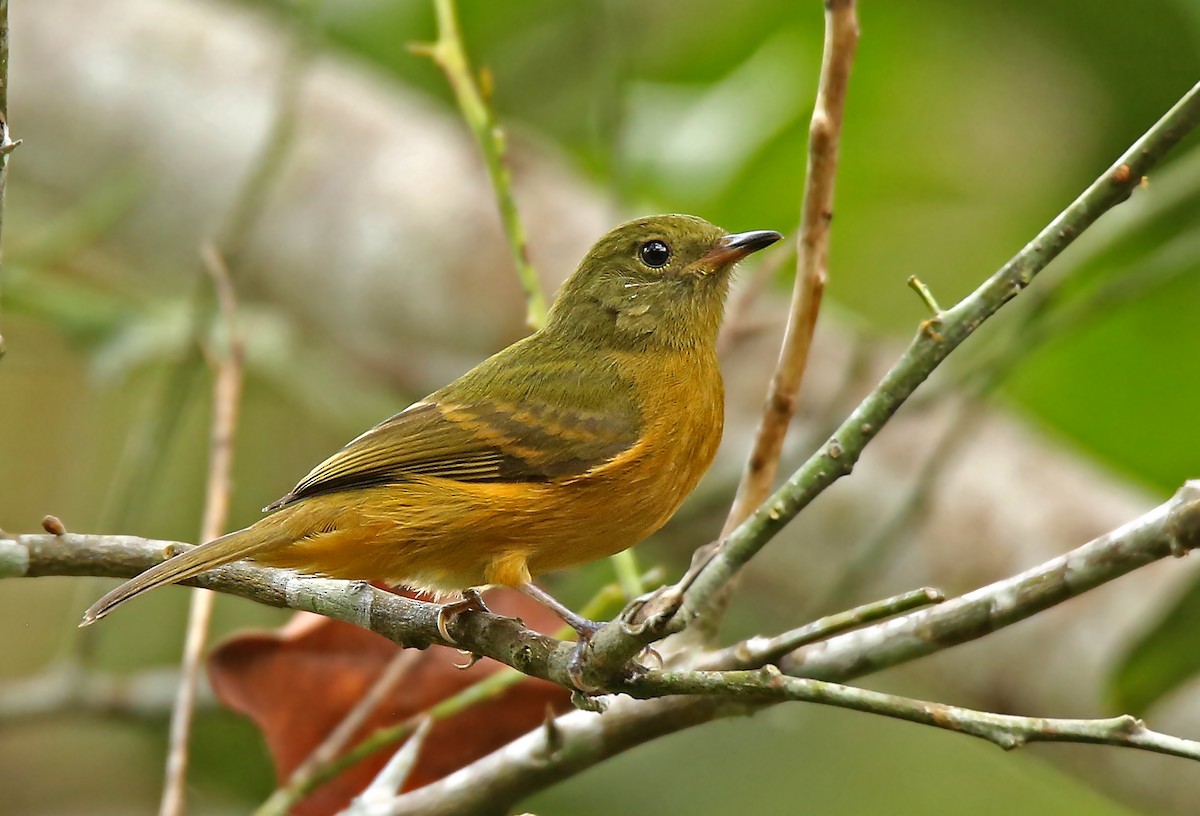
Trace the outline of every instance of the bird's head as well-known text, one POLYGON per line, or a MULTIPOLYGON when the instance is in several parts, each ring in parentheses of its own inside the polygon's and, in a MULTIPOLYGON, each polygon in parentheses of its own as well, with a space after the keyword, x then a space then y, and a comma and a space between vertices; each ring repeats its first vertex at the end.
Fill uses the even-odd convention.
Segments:
POLYGON ((715 343, 733 266, 742 258, 781 239, 780 233, 767 230, 730 234, 701 218, 685 215, 660 215, 637 219, 618 226, 597 241, 561 289, 549 317, 546 331, 589 340, 599 345, 622 347, 661 346, 683 348, 715 343))

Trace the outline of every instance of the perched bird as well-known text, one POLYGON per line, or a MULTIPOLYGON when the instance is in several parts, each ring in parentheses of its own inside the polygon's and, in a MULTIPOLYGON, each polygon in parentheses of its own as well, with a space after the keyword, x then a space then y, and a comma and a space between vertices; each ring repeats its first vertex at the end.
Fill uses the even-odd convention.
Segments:
POLYGON ((362 434, 314 468, 292 491, 263 510, 270 514, 251 526, 180 553, 112 590, 87 610, 81 626, 95 621, 129 598, 239 559, 338 578, 381 581, 441 595, 468 592, 468 598, 442 607, 451 613, 479 600, 473 588, 489 585, 516 587, 551 607, 586 638, 597 625, 575 614, 532 583, 533 577, 623 551, 663 526, 695 486, 714 458, 723 428, 723 386, 714 349, 734 263, 781 238, 774 230, 730 234, 699 218, 682 214, 641 218, 618 226, 598 241, 562 287, 542 329, 489 358, 457 380, 362 434))

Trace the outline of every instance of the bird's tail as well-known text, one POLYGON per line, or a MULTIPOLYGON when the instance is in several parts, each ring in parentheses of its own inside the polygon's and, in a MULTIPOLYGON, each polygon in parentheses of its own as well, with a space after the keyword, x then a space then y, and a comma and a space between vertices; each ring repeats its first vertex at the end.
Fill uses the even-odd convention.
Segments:
POLYGON ((99 620, 120 604, 157 587, 185 580, 212 569, 249 556, 276 543, 279 534, 273 525, 260 524, 228 534, 178 554, 127 581, 102 597, 86 610, 79 626, 85 626, 99 620))

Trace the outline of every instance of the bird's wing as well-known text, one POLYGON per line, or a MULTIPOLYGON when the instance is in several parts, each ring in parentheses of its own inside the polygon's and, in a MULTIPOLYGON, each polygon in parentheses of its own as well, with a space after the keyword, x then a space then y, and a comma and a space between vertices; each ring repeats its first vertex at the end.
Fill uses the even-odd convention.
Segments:
POLYGON ((527 365, 521 355, 501 353, 446 388, 372 428, 313 469, 291 492, 265 509, 270 511, 315 495, 396 483, 415 475, 434 476, 468 482, 542 482, 575 476, 611 459, 637 442, 642 418, 633 388, 612 368, 581 365, 579 360, 565 359, 527 365))

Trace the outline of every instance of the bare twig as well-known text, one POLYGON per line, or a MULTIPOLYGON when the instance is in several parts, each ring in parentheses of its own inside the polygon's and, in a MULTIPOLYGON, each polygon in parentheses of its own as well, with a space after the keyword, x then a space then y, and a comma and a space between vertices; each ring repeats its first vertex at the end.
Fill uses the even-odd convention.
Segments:
POLYGON ((591 640, 590 660, 582 672, 587 684, 601 687, 641 649, 695 620, 766 543, 821 493, 852 470, 868 444, 915 391, 947 357, 986 321, 1027 287, 1044 268, 1103 214, 1136 191, 1144 174, 1200 123, 1200 86, 1199 82, 1023 249, 977 289, 953 307, 921 323, 915 338, 884 377, 825 443, 778 490, 678 583, 633 612, 654 624, 630 627, 628 619, 604 625, 591 640))
MULTIPOLYGON (((902 663, 986 634, 1048 608, 1161 558, 1180 555, 1200 545, 1200 482, 1189 482, 1167 503, 1112 532, 1029 571, 928 609, 841 635, 795 652, 780 663, 788 674, 839 681, 902 663)), ((498 660, 523 672, 571 688, 573 684, 568 668, 575 645, 527 630, 516 620, 480 612, 459 616, 449 625, 456 642, 444 640, 438 630, 438 606, 403 597, 354 582, 299 576, 292 572, 239 562, 209 571, 182 583, 243 596, 267 605, 316 612, 369 629, 405 646, 450 645, 498 660)), ((75 575, 134 576, 186 545, 124 536, 67 535, 30 534, 0 540, 0 577, 75 575)), ((618 692, 624 687, 622 678, 608 680, 603 690, 618 692)))
MULTIPOLYGON (((216 358, 209 464, 205 505, 199 540, 205 542, 220 536, 227 522, 231 490, 231 475, 234 439, 243 380, 242 369, 243 346, 236 325, 236 303, 229 271, 214 245, 206 244, 201 250, 205 266, 212 279, 227 337, 226 352, 216 358)), ((189 739, 199 679, 211 616, 214 596, 206 590, 192 590, 182 666, 182 677, 171 720, 165 787, 160 807, 160 816, 179 816, 184 812, 189 739)))
POLYGON ((347 816, 372 816, 385 813, 388 802, 396 797, 409 777, 419 757, 421 748, 435 721, 431 715, 424 715, 412 734, 373 780, 343 813, 347 816))
POLYGON ((696 668, 703 669, 732 668, 745 669, 757 668, 773 662, 805 645, 821 641, 838 634, 921 607, 943 602, 946 598, 938 589, 923 588, 827 616, 795 629, 773 637, 754 637, 722 650, 707 654, 696 668))
POLYGON ((1125 574, 1146 564, 1150 549, 1162 556, 1183 556, 1200 543, 1200 480, 1185 483, 1171 499, 1129 523, 1067 553, 1010 578, 1004 579, 935 606, 834 637, 814 646, 804 647, 781 660, 779 666, 788 674, 820 679, 841 680, 878 671, 998 630, 1097 587, 1103 580, 1099 575, 1113 569, 1125 574))
POLYGON ((1001 307, 1027 287, 1038 273, 1104 213, 1130 196, 1148 170, 1200 122, 1200 83, 1192 88, 1103 174, 1010 261, 970 295, 939 316, 924 321, 910 346, 878 385, 836 431, 833 438, 800 467, 778 491, 728 537, 687 590, 685 619, 690 617, 763 547, 768 539, 830 485, 850 472, 863 450, 913 392, 946 357, 1001 307))
MULTIPOLYGON (((395 725, 380 728, 347 751, 342 753, 346 740, 338 739, 339 745, 334 746, 334 733, 342 730, 355 711, 364 710, 367 714, 377 706, 378 701, 368 706, 363 702, 358 705, 316 751, 255 811, 254 816, 285 816, 310 792, 372 755, 408 737, 424 718, 437 721, 449 718, 473 706, 494 698, 525 678, 524 674, 508 667, 483 678, 453 695, 395 725)), ((586 618, 598 618, 609 613, 623 602, 624 594, 620 585, 606 585, 592 598, 581 613, 586 618)), ((639 577, 639 583, 649 583, 661 580, 661 574, 656 570, 639 577)), ((569 626, 556 633, 559 637, 568 637, 574 632, 569 626)), ((367 696, 372 696, 384 683, 382 676, 367 696)), ((360 722, 352 729, 346 728, 347 738, 359 729, 360 722)), ((417 657, 421 653, 406 649, 402 654, 417 657)), ((399 656, 392 666, 407 659, 399 656)))
POLYGON ((937 487, 959 448, 968 441, 982 415, 982 400, 967 396, 955 407, 955 413, 932 446, 900 501, 880 526, 856 542, 842 571, 828 588, 803 607, 815 613, 852 599, 856 590, 873 574, 884 574, 889 559, 907 537, 926 517, 937 487))
MULTIPOLYGON (((1145 565, 1148 559, 1179 555, 1200 545, 1200 483, 1187 483, 1170 501, 1115 531, 1047 564, 935 607, 804 647, 781 663, 788 675, 837 682, 849 680, 905 661, 908 656, 918 656, 984 636, 1096 586, 1101 572, 1110 579, 1145 565), (877 652, 885 659, 872 659, 877 652)), ((558 749, 547 753, 542 730, 535 731, 454 774, 395 799, 390 814, 428 816, 503 813, 526 796, 651 739, 721 717, 752 712, 772 703, 724 697, 715 693, 710 697, 674 696, 642 701, 616 697, 602 718, 579 711, 556 720, 558 749)), ((1106 727, 1120 730, 1129 720, 1111 720, 1106 727)))
POLYGON ((434 0, 438 27, 438 39, 432 43, 413 44, 410 48, 413 52, 430 58, 443 70, 453 90, 461 112, 472 132, 485 160, 505 233, 527 301, 527 324, 534 330, 545 324, 547 309, 539 278, 530 261, 524 228, 518 212, 506 155, 507 147, 506 138, 473 75, 458 25, 454 0, 434 0))
POLYGON ((808 160, 801 215, 797 269, 791 311, 777 365, 770 384, 762 418, 739 487, 722 532, 723 538, 744 521, 770 494, 787 430, 795 411, 796 399, 804 374, 827 275, 829 239, 839 142, 847 87, 859 34, 854 0, 826 0, 824 52, 818 91, 810 126, 808 160))
POLYGON ((468 766, 440 780, 395 798, 386 812, 391 816, 502 816, 513 811, 515 804, 534 792, 543 790, 611 757, 655 739, 718 718, 747 710, 744 706, 733 708, 714 697, 672 697, 642 701, 618 696, 601 717, 589 711, 573 711, 556 719, 552 741, 545 728, 538 728, 468 766))
MULTIPOLYGON (((2 236, 8 157, 21 142, 11 140, 8 124, 8 92, 9 38, 8 13, 8 0, 0 0, 0 236, 2 236)), ((5 354, 5 342, 2 334, 0 334, 0 360, 5 354)), ((0 253, 0 272, 2 272, 2 253, 0 253)))
MULTIPOLYGON (((114 674, 87 669, 77 661, 58 662, 42 672, 0 685, 0 723, 10 724, 24 720, 74 713, 146 719, 164 719, 172 709, 180 681, 180 673, 173 669, 154 669, 131 674, 114 674)), ((216 707, 216 700, 207 683, 201 683, 197 693, 196 707, 208 709, 216 707)))
POLYGON ((1200 742, 1150 731, 1141 720, 1128 715, 1104 719, 1065 719, 1030 717, 985 712, 949 705, 913 699, 825 681, 785 676, 774 666, 754 671, 712 672, 665 672, 648 675, 635 683, 629 693, 634 696, 700 695, 707 694, 750 702, 800 701, 851 709, 936 727, 985 739, 1008 751, 1033 742, 1059 742, 1101 744, 1151 751, 1200 761, 1200 742))
MULTIPOLYGON (((804 647, 779 662, 789 675, 841 682, 984 636, 1149 563, 1200 546, 1200 483, 1188 483, 1168 502, 1119 529, 1039 567, 934 607, 804 647)), ((603 716, 569 714, 556 720, 556 751, 547 753, 543 728, 445 779, 398 798, 393 813, 499 813, 524 796, 642 742, 725 715, 745 712, 749 703, 716 698, 669 698, 647 702, 618 698, 603 716)), ((298 577, 293 573, 239 563, 214 570, 189 581, 275 605, 316 611, 366 627, 403 644, 439 643, 436 607, 350 582, 298 577)), ((0 540, 0 576, 63 574, 136 575, 177 545, 119 536, 39 535, 0 540)), ((535 676, 568 686, 572 646, 523 629, 513 620, 479 613, 461 616, 452 628, 459 645, 498 659, 535 676)), ((436 717, 440 706, 465 704, 453 697, 429 712, 436 717)), ((609 690, 624 691, 624 683, 615 683, 609 690)), ((501 682, 502 672, 485 681, 501 682)))
POLYGON ((465 688, 428 709, 412 716, 399 723, 379 729, 346 752, 314 768, 310 775, 294 784, 290 780, 287 786, 278 790, 254 812, 254 816, 284 816, 310 792, 376 753, 409 737, 426 720, 434 722, 448 718, 478 704, 497 697, 509 688, 525 679, 525 675, 506 667, 465 688))
POLYGON ((285 783, 270 796, 256 812, 256 816, 275 813, 286 814, 313 788, 318 777, 329 778, 321 773, 333 763, 379 706, 421 658, 421 652, 406 649, 398 652, 367 692, 324 739, 292 772, 285 783))

